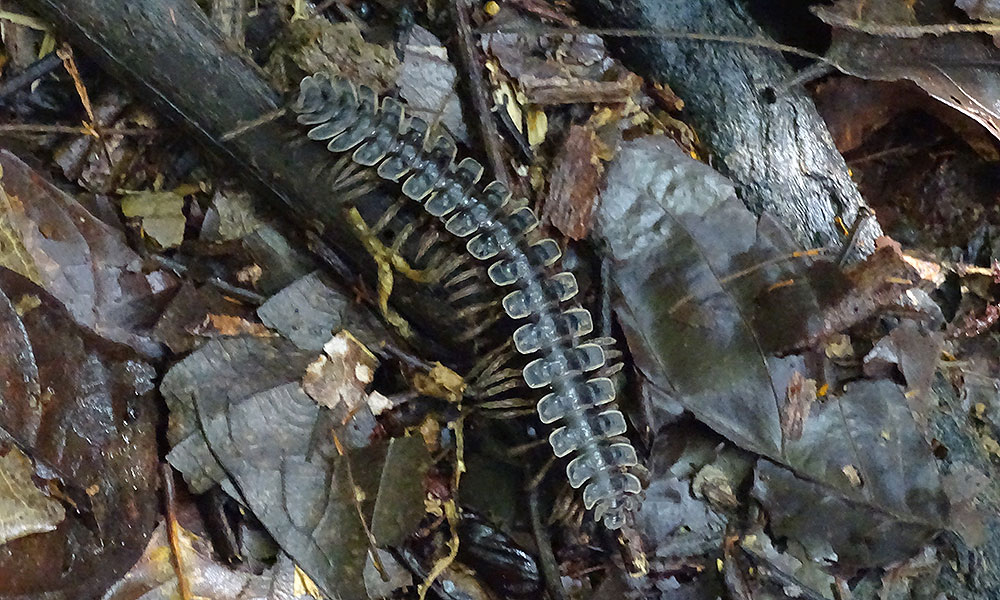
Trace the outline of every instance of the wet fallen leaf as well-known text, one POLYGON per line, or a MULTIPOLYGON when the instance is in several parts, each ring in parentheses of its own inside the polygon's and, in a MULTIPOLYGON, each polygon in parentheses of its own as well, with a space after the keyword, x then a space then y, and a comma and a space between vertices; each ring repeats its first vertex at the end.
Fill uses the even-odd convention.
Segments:
POLYGON ((154 371, 129 347, 107 341, 77 323, 59 301, 23 277, 5 268, 0 273, 0 437, 16 445, 31 461, 31 480, 59 500, 68 515, 49 530, 11 539, 0 546, 0 597, 15 599, 44 597, 74 599, 99 596, 137 560, 153 528, 158 508, 158 462, 153 392, 154 371), (29 303, 17 301, 27 296, 35 299, 29 303), (20 313, 13 306, 24 306, 20 313))
POLYGON ((428 123, 441 125, 458 140, 468 141, 469 136, 461 110, 461 104, 456 90, 457 72, 449 59, 447 50, 437 37, 417 24, 412 28, 404 49, 403 62, 396 82, 400 90, 400 96, 406 100, 408 114, 424 119, 428 123))
POLYGON ((296 280, 266 301, 257 311, 262 322, 304 350, 321 351, 333 332, 346 328, 367 347, 374 348, 383 340, 392 338, 383 324, 356 303, 352 296, 326 282, 320 272, 312 272, 296 280))
POLYGON ((372 510, 380 502, 389 502, 378 528, 382 535, 396 531, 388 525, 395 522, 403 531, 391 535, 409 535, 417 525, 412 515, 423 514, 423 480, 430 458, 419 437, 372 443, 374 418, 366 403, 349 410, 341 404, 345 390, 361 399, 364 382, 370 379, 373 365, 351 360, 333 344, 318 364, 316 352, 301 350, 281 338, 236 337, 213 340, 169 370, 160 389, 172 410, 169 437, 176 443, 168 457, 196 493, 218 483, 257 517, 267 530, 327 594, 363 598, 364 584, 361 572, 370 543, 359 517, 358 506, 373 529, 372 510), (407 466, 397 467, 390 481, 381 472, 409 455, 407 466), (338 400, 335 414, 321 404, 329 404, 335 389, 338 400), (306 376, 310 363, 329 366, 306 376))
POLYGON ((913 34, 908 36, 878 35, 863 32, 866 25, 895 26, 899 29, 920 25, 922 18, 937 25, 948 12, 930 3, 917 5, 901 2, 860 2, 856 0, 840 0, 831 8, 816 8, 817 15, 835 28, 827 57, 836 68, 847 74, 867 79, 890 81, 905 79, 912 81, 933 97, 976 120, 994 136, 1000 138, 1000 73, 993 67, 1000 58, 1000 51, 987 36, 973 33, 954 33, 942 36, 913 34))
MULTIPOLYGON (((192 350, 206 339, 221 335, 236 334, 242 329, 260 327, 260 325, 247 323, 247 319, 253 315, 253 309, 227 298, 216 288, 209 286, 197 287, 189 282, 185 282, 171 300, 162 313, 154 329, 154 337, 169 347, 172 352, 181 354, 192 350), (226 323, 231 323, 234 327, 226 327, 226 323)), ((257 331, 262 336, 265 331, 257 331)))

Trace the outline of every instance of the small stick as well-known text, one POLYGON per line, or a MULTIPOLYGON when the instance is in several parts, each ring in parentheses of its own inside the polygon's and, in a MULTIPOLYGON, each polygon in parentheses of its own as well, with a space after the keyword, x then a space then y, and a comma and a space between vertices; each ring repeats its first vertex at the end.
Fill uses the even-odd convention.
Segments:
POLYGON ((500 138, 492 113, 490 97, 483 83, 483 71, 476 56, 474 34, 468 12, 469 8, 468 0, 452 0, 452 9, 458 33, 461 61, 467 75, 466 79, 469 83, 474 107, 478 116, 479 134, 482 141, 495 178, 510 190, 511 184, 501 150, 497 142, 500 138))
POLYGON ((162 466, 162 475, 164 483, 164 490, 166 510, 166 527, 168 540, 174 559, 173 564, 178 591, 182 600, 191 600, 192 596, 189 583, 184 571, 179 528, 176 517, 175 502, 175 494, 173 484, 173 473, 169 464, 165 463, 162 466))
POLYGON ((73 56, 72 49, 68 43, 64 43, 62 47, 56 51, 57 56, 62 60, 64 67, 73 80, 75 88, 89 119, 89 123, 85 123, 85 127, 90 129, 92 134, 98 141, 103 151, 109 171, 114 172, 114 167, 107 141, 102 132, 102 127, 95 114, 86 88, 83 82, 73 56))
POLYGON ((541 510, 539 504, 539 491, 538 486, 530 486, 528 490, 528 502, 532 528, 535 538, 543 573, 544 573, 546 585, 552 597, 556 600, 567 600, 566 591, 562 585, 558 564, 548 536, 541 517, 541 510))
POLYGON ((845 241, 837 262, 839 267, 844 267, 854 248, 865 223, 874 215, 871 209, 866 206, 860 206, 848 235, 848 239, 845 241))
POLYGON ((226 142, 245 133, 250 130, 267 123, 275 120, 283 116, 287 111, 287 107, 282 107, 266 113, 255 119, 248 121, 242 123, 234 129, 224 133, 220 136, 219 141, 226 142))
MULTIPOLYGON (((28 124, 0 124, 0 133, 34 133, 43 134, 47 133, 91 135, 90 131, 84 126, 51 125, 26 123, 28 124)), ((152 136, 161 134, 163 130, 140 128, 113 128, 103 130, 103 133, 110 135, 135 136, 152 136)))
POLYGON ((19 73, 3 82, 0 86, 0 103, 21 89, 28 86, 38 79, 46 75, 56 69, 62 62, 61 58, 54 53, 51 53, 27 66, 19 73))
POLYGON ((879 23, 852 18, 820 6, 813 6, 809 10, 827 25, 848 29, 875 36, 912 39, 928 35, 940 36, 953 33, 986 33, 992 35, 1000 34, 1000 24, 992 23, 974 23, 968 24, 950 23, 923 25, 908 25, 885 23, 879 23))

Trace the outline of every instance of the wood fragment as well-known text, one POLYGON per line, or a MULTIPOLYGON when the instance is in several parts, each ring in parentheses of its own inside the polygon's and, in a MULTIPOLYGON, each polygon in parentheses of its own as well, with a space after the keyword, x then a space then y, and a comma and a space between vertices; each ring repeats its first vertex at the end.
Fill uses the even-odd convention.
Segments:
POLYGON ((544 215, 565 235, 574 240, 580 240, 588 236, 592 223, 592 214, 599 184, 603 170, 601 162, 597 157, 598 145, 593 131, 588 125, 573 125, 559 154, 555 160, 550 183, 550 189, 545 205, 544 215))

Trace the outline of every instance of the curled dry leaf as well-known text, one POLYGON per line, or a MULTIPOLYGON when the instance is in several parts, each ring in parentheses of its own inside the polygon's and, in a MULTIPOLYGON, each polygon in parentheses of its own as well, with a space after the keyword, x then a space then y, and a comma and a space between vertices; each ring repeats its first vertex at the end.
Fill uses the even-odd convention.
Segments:
POLYGON ((855 0, 840 0, 834 8, 817 10, 818 16, 835 27, 832 42, 826 56, 836 68, 847 74, 867 79, 890 81, 905 79, 912 81, 937 100, 975 119, 995 137, 1000 138, 1000 72, 994 67, 1000 58, 1000 51, 989 37, 980 34, 958 33, 943 36, 929 35, 918 36, 878 35, 861 32, 869 25, 894 27, 901 31, 911 26, 916 35, 922 20, 940 22, 944 11, 929 11, 928 16, 914 11, 925 6, 899 2, 859 2, 855 0))

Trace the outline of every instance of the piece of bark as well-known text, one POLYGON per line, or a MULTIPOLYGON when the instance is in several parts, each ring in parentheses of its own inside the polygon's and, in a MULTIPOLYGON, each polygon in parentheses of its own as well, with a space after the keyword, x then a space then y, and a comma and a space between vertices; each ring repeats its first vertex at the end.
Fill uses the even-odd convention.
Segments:
MULTIPOLYGON (((290 117, 267 120, 234 136, 225 136, 281 108, 289 99, 280 97, 246 58, 236 53, 197 6, 188 0, 153 0, 143 3, 140 10, 132 0, 42 0, 32 5, 79 48, 125 82, 134 91, 192 130, 208 148, 227 160, 249 185, 254 185, 276 200, 276 208, 302 225, 322 228, 323 239, 354 273, 361 273, 372 284, 376 273, 375 263, 342 215, 351 191, 338 184, 332 165, 335 159, 322 145, 310 141, 290 117)), ((433 339, 453 351, 462 326, 447 307, 425 287, 398 276, 392 302, 419 329, 436 332, 433 339)))
POLYGON ((599 151, 598 144, 592 128, 587 125, 572 125, 566 140, 556 159, 550 182, 550 190, 545 207, 545 214, 558 230, 571 239, 578 240, 584 239, 591 230, 593 208, 603 167, 596 156, 599 151))
MULTIPOLYGON (((691 121, 714 159, 712 164, 735 182, 741 199, 754 213, 769 212, 791 229, 802 246, 841 246, 846 238, 834 220, 838 216, 849 228, 863 202, 813 103, 799 87, 775 92, 794 72, 776 51, 745 44, 710 42, 654 35, 625 39, 621 45, 629 66, 650 80, 666 82, 682 98, 691 121)), ((763 39, 763 34, 739 0, 709 0, 702 2, 679 0, 577 0, 575 4, 590 25, 730 36, 763 39)), ((858 236, 856 258, 870 253, 881 231, 873 219, 868 219, 858 236)))

